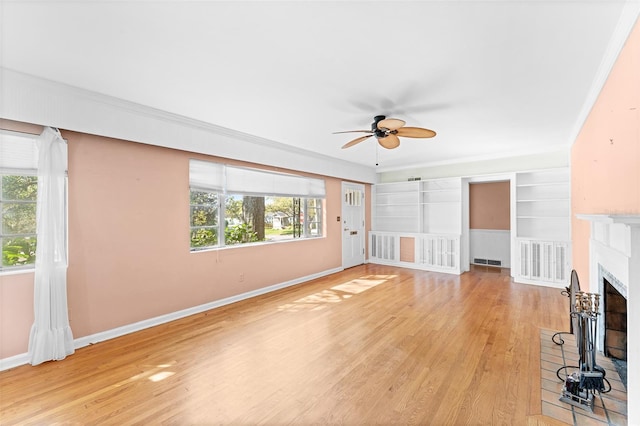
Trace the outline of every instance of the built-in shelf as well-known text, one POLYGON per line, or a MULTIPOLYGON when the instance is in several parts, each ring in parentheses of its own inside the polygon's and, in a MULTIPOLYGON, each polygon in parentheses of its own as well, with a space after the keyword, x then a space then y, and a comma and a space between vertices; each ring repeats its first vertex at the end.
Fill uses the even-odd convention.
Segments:
POLYGON ((521 282, 555 285, 566 283, 568 276, 570 243, 571 207, 570 173, 568 168, 516 173, 513 188, 516 202, 513 206, 516 241, 517 251, 513 253, 516 264, 515 280, 521 282))
POLYGON ((540 238, 555 241, 569 241, 570 237, 570 174, 568 168, 550 170, 516 173, 515 180, 515 225, 517 238, 540 238))
MULTIPOLYGON (((371 261, 382 261, 397 264, 413 264, 405 259, 384 257, 396 250, 395 255, 400 257, 400 247, 414 247, 406 242, 408 237, 417 244, 411 252, 421 267, 442 269, 445 265, 456 265, 453 270, 460 271, 461 260, 468 248, 460 249, 460 241, 468 245, 468 235, 463 235, 463 207, 467 201, 462 196, 467 197, 461 178, 438 179, 378 184, 374 186, 372 238, 379 250, 372 253, 371 261), (437 262, 429 257, 436 253, 437 262)), ((565 283, 569 266, 571 213, 570 173, 568 168, 514 173, 511 178, 511 218, 510 250, 511 256, 509 264, 514 272, 515 281, 555 286, 565 283)))
POLYGON ((461 178, 454 178, 377 184, 374 188, 375 194, 373 198, 374 225, 373 229, 377 231, 400 232, 445 233, 461 234, 461 178))
POLYGON ((371 261, 401 262, 397 259, 386 258, 397 238, 403 235, 413 235, 417 245, 415 251, 421 258, 411 265, 432 270, 453 271, 459 274, 460 262, 459 237, 462 229, 461 178, 453 178, 377 184, 373 187, 373 227, 371 244, 376 243, 380 250, 371 252, 371 261))

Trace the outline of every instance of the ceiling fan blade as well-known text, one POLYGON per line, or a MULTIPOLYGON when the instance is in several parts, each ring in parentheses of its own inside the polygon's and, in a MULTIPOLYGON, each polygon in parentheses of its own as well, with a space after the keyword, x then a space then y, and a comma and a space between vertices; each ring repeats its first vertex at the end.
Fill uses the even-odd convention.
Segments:
POLYGON ((432 130, 423 128, 413 127, 404 127, 399 129, 398 129, 396 134, 399 136, 414 138, 430 138, 435 136, 436 132, 432 130))
POLYGON ((378 129, 381 129, 396 130, 404 126, 405 125, 405 121, 399 119, 391 118, 380 120, 377 124, 378 129))
POLYGON ((332 134, 352 133, 374 133, 373 131, 369 130, 354 130, 350 131, 346 131, 334 132, 332 134))
POLYGON ((399 146, 400 145, 400 141, 398 137, 394 134, 390 134, 383 138, 378 138, 378 141, 381 146, 387 149, 393 149, 399 146))
POLYGON ((369 134, 371 135, 362 136, 351 141, 342 146, 342 149, 345 149, 355 145, 367 139, 372 136, 373 136, 373 134, 369 134))

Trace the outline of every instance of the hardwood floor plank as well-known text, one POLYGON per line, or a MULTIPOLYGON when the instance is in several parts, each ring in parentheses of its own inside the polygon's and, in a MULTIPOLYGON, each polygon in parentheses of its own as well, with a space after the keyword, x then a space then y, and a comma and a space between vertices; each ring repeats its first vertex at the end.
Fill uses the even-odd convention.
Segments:
MULTIPOLYGON (((303 424, 525 424, 529 421, 542 421, 541 388, 540 329, 568 330, 567 302, 558 289, 512 283, 506 270, 474 270, 459 276, 374 265, 363 265, 292 287, 83 348, 63 361, 46 363, 36 367, 24 366, 0 373, 0 424, 303 424)), ((557 355, 550 354, 549 369, 557 355)))

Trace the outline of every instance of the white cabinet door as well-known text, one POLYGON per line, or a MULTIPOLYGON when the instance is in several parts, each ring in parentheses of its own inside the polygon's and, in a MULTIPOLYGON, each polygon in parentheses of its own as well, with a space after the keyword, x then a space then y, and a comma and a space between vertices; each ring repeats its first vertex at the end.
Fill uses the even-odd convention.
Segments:
POLYGON ((518 241, 519 256, 518 263, 519 267, 518 271, 519 273, 518 275, 523 278, 530 278, 531 275, 530 270, 531 265, 530 252, 530 241, 518 241))
POLYGON ((522 279, 528 281, 543 283, 567 283, 569 267, 568 243, 564 242, 544 241, 517 239, 518 253, 516 275, 516 281, 522 279))

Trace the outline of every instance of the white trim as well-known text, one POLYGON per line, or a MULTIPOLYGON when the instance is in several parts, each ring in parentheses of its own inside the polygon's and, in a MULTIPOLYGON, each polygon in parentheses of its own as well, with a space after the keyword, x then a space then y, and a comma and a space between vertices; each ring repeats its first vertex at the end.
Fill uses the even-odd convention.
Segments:
POLYGON ((636 225, 640 224, 640 215, 607 214, 575 214, 578 219, 586 220, 592 222, 599 222, 607 224, 611 224, 620 223, 630 225, 636 225))
MULTIPOLYGON (((159 325, 196 314, 268 293, 303 283, 318 278, 343 271, 343 267, 339 267, 298 278, 270 286, 258 289, 215 301, 178 311, 97 333, 91 335, 78 338, 74 340, 74 348, 77 349, 111 339, 159 325)), ((5 370, 29 363, 29 358, 28 353, 13 356, 8 358, 0 359, 0 371, 5 370)))
POLYGON ((583 106, 577 118, 569 138, 569 143, 573 145, 581 131, 583 126, 586 121, 604 86, 615 63, 640 15, 640 2, 636 0, 627 0, 624 6, 613 34, 612 35, 599 67, 583 104, 583 106))
POLYGON ((517 280, 513 279, 513 284, 520 284, 547 287, 562 289, 566 288, 566 284, 564 283, 552 282, 534 279, 531 279, 519 277, 517 280))
POLYGON ((3 95, 3 101, 0 105, 0 118, 34 124, 51 126, 84 133, 215 156, 338 178, 370 183, 375 182, 375 168, 354 163, 274 141, 131 102, 4 68, 0 68, 0 91, 3 95))
POLYGON ((569 145, 563 146, 554 145, 546 147, 533 147, 524 149, 509 151, 504 151, 500 153, 495 153, 464 157, 460 156, 454 159, 435 161, 408 162, 400 166, 389 167, 379 166, 376 170, 378 174, 397 171, 403 171, 426 168, 441 166, 445 166, 503 159, 523 157, 542 154, 561 153, 567 155, 567 161, 569 161, 571 147, 569 145))

